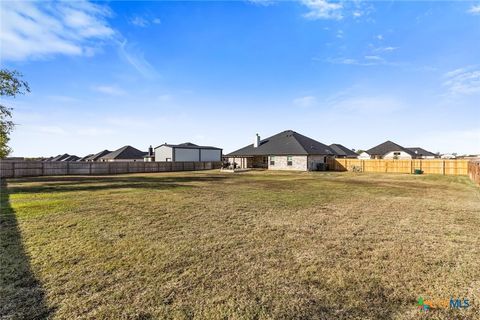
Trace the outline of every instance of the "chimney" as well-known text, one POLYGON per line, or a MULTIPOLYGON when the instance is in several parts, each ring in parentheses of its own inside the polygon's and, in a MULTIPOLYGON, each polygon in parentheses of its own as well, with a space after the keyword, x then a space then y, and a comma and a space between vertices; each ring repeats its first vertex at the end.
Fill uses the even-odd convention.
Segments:
POLYGON ((153 156, 153 149, 151 145, 150 146, 148 149, 148 154, 149 156, 153 156))
POLYGON ((257 133, 255 137, 254 144, 254 148, 257 148, 259 146, 260 142, 260 137, 258 133, 257 133))

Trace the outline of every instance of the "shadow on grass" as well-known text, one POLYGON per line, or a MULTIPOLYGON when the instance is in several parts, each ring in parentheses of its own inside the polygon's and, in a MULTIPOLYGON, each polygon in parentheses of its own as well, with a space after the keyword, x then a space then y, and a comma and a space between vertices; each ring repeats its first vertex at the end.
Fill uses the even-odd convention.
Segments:
POLYGON ((0 319, 44 319, 50 316, 53 310, 48 308, 45 301, 45 293, 41 285, 31 270, 29 257, 26 253, 22 242, 22 238, 14 211, 9 202, 9 194, 6 188, 4 181, 0 187, 0 296, 0 319))
POLYGON ((186 177, 168 176, 157 177, 133 176, 64 176, 59 177, 51 176, 47 177, 21 178, 13 180, 14 182, 41 183, 40 185, 30 185, 10 186, 11 193, 67 192, 72 191, 92 191, 116 189, 138 188, 142 189, 163 190, 175 188, 193 188, 197 186, 188 183, 203 182, 220 182, 227 177, 219 176, 212 177, 204 176, 190 176, 186 177))

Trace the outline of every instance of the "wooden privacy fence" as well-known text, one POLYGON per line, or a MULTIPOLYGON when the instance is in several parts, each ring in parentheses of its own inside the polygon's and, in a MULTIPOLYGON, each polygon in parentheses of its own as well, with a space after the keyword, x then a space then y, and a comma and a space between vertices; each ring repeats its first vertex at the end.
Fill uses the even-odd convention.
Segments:
POLYGON ((112 174, 135 173, 158 172, 203 170, 218 169, 221 167, 221 162, 68 162, 56 161, 52 162, 32 161, 0 161, 0 178, 26 177, 41 176, 66 175, 97 175, 112 174))
POLYGON ((474 161, 470 161, 468 164, 468 174, 471 180, 475 182, 480 185, 480 160, 476 160, 474 161))
POLYGON ((468 175, 468 166, 469 160, 452 160, 430 159, 397 160, 391 159, 371 159, 367 160, 359 159, 349 159, 333 158, 328 161, 330 170, 341 171, 373 172, 392 173, 413 173, 417 169, 421 170, 426 174, 459 175, 468 175))

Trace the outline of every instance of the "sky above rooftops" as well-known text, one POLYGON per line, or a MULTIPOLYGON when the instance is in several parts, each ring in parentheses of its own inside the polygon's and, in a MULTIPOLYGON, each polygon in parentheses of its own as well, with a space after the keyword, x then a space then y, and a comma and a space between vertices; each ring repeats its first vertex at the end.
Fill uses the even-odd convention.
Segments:
POLYGON ((289 128, 326 144, 339 143, 351 148, 368 149, 386 140, 391 140, 405 147, 422 147, 433 152, 480 153, 480 2, 349 1, 345 2, 310 1, 160 2, 13 2, 1 1, 0 67, 19 70, 30 84, 33 93, 14 99, 5 99, 2 103, 14 107, 14 119, 17 124, 11 142, 15 156, 47 156, 66 153, 80 156, 105 149, 114 150, 127 144, 146 151, 149 145, 190 141, 197 144, 222 147, 226 153, 252 143, 256 132, 264 138, 289 128))

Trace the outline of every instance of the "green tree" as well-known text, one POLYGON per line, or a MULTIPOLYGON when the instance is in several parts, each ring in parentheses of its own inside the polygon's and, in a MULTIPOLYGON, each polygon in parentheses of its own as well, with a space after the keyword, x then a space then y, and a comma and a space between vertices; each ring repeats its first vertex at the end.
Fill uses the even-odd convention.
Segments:
POLYGON ((15 125, 12 120, 12 108, 3 105, 3 97, 12 97, 14 98, 18 95, 30 92, 30 88, 27 82, 22 79, 23 75, 15 70, 11 71, 6 69, 0 69, 0 97, 2 97, 0 104, 0 159, 5 158, 12 151, 8 144, 10 139, 9 136, 15 125))

